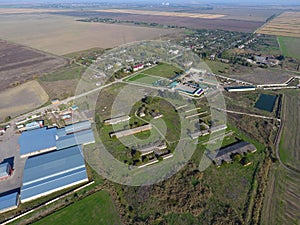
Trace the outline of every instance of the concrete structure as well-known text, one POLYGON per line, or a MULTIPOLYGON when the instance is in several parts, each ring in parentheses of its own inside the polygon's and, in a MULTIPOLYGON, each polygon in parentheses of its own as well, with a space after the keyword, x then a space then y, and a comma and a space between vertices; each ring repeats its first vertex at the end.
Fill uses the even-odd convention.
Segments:
POLYGON ((213 133, 223 130, 227 129, 227 125, 225 124, 220 124, 222 125, 213 126, 209 129, 211 133, 213 133))
POLYGON ((1 163, 0 166, 0 180, 6 179, 7 178, 11 175, 12 171, 11 165, 7 162, 3 162, 5 163, 1 163))
POLYGON ((126 115, 122 116, 109 119, 104 121, 104 123, 110 125, 117 124, 121 122, 129 121, 131 117, 126 115))
POLYGON ((81 183, 88 181, 88 179, 84 160, 80 146, 76 146, 59 151, 55 151, 40 155, 28 158, 25 165, 20 197, 22 203, 41 197, 62 189, 81 183))
POLYGON ((119 138, 135 134, 145 131, 151 130, 152 129, 152 125, 151 124, 148 124, 135 128, 127 130, 120 131, 112 133, 110 135, 111 139, 113 137, 119 138))
POLYGON ((159 144, 156 143, 152 145, 145 146, 142 148, 137 150, 140 152, 141 152, 141 156, 147 155, 153 153, 154 153, 154 151, 158 150, 162 150, 167 148, 167 145, 163 142, 159 144))
POLYGON ((219 150, 219 151, 214 154, 215 153, 210 153, 206 155, 217 165, 219 166, 223 163, 221 162, 226 162, 228 163, 232 161, 231 156, 234 154, 241 154, 249 152, 254 152, 257 150, 255 146, 249 143, 242 141, 228 146, 219 150))
POLYGON ((0 197, 0 213, 11 210, 17 208, 19 201, 19 194, 16 192, 11 192, 13 193, 5 194, 1 194, 0 197))
POLYGON ((226 90, 229 92, 238 92, 251 91, 255 91, 256 89, 256 87, 254 86, 235 86, 233 87, 225 87, 225 91, 226 90))

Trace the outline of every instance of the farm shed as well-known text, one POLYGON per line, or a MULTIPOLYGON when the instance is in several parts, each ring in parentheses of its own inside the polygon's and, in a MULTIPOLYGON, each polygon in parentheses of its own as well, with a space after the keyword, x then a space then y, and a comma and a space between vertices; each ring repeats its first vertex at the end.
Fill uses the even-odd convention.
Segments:
POLYGON ((236 92, 251 91, 255 91, 256 89, 256 87, 254 86, 236 86, 234 87, 226 87, 225 90, 227 90, 229 92, 236 92))
POLYGON ((19 194, 16 192, 12 192, 14 193, 4 194, 0 194, 0 212, 2 213, 6 211, 11 210, 17 207, 19 202, 19 198, 18 200, 19 194))
POLYGON ((88 181, 88 179, 83 156, 82 151, 80 146, 75 146, 59 151, 55 151, 40 155, 28 158, 25 165, 20 197, 22 203, 26 202, 65 188, 84 182, 88 181))
POLYGON ((151 124, 148 124, 135 128, 127 130, 120 131, 116 132, 110 134, 110 137, 114 137, 119 138, 131 135, 145 131, 151 130, 152 129, 152 125, 151 124))
POLYGON ((236 154, 241 154, 249 152, 254 152, 257 150, 255 146, 247 142, 242 141, 237 143, 236 143, 220 149, 216 154, 211 153, 207 154, 208 157, 216 163, 216 165, 220 166, 221 165, 223 161, 228 162, 232 162, 231 155, 236 154))

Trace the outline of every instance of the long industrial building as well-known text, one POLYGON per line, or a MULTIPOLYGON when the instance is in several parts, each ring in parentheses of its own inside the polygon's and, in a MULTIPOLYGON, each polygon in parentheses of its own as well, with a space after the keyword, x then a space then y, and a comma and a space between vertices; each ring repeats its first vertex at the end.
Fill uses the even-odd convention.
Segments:
POLYGON ((59 151, 54 151, 44 154, 28 158, 25 165, 23 177, 21 190, 20 199, 22 203, 44 196, 56 191, 78 184, 84 182, 88 181, 88 179, 83 156, 82 151, 80 146, 75 146, 59 151))
POLYGON ((49 128, 45 127, 38 129, 23 132, 19 138, 20 152, 21 157, 28 157, 48 152, 55 150, 59 150, 77 145, 83 145, 93 143, 95 142, 93 132, 91 128, 91 123, 88 121, 85 121, 70 125, 63 128, 49 128))
POLYGON ((19 201, 18 195, 19 196, 18 192, 11 192, 13 193, 3 194, 0 197, 0 213, 11 210, 17 208, 19 201))
POLYGON ((230 163, 232 160, 231 156, 234 154, 241 154, 249 152, 254 152, 257 150, 255 146, 247 142, 243 141, 236 143, 228 146, 221 149, 215 154, 210 153, 206 155, 213 161, 214 161, 217 166, 219 166, 224 162, 230 163))

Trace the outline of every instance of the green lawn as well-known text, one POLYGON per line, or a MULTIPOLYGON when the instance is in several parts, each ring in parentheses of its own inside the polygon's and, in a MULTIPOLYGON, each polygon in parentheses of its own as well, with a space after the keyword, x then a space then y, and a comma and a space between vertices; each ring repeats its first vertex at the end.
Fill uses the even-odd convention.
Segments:
POLYGON ((121 224, 120 219, 118 213, 110 196, 108 192, 104 191, 100 191, 77 202, 44 218, 33 224, 39 225, 37 224, 47 225, 47 224, 51 225, 56 224, 56 225, 63 224, 82 225, 82 224, 86 225, 93 224, 106 225, 110 225, 115 224, 113 225, 121 224))
POLYGON ((142 73, 138 74, 137 74, 130 77, 124 80, 127 82, 131 82, 140 83, 148 85, 151 85, 157 81, 161 79, 161 78, 153 76, 149 76, 142 73))
POLYGON ((205 61, 208 66, 214 74, 221 74, 225 73, 225 70, 228 70, 230 66, 229 64, 223 63, 219 61, 212 61, 208 60, 206 61, 205 61))
POLYGON ((162 77, 167 78, 171 78, 177 74, 175 73, 179 73, 183 71, 182 70, 172 65, 163 63, 159 63, 158 65, 144 71, 143 70, 143 74, 145 74, 149 75, 162 77))
POLYGON ((300 38, 288 37, 277 37, 278 43, 279 43, 281 52, 284 56, 291 57, 295 58, 300 60, 300 38))

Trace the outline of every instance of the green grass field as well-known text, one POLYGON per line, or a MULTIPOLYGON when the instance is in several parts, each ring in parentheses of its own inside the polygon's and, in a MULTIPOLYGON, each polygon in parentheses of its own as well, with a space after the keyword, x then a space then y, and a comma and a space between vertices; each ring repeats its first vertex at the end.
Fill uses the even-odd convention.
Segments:
POLYGON ((280 46, 280 49, 283 55, 288 57, 292 57, 300 60, 300 38, 288 37, 277 37, 278 42, 280 46))
POLYGON ((207 60, 206 63, 213 73, 217 74, 221 74, 226 73, 225 71, 229 69, 230 65, 229 64, 223 63, 219 61, 213 61, 207 60))
POLYGON ((87 225, 92 224, 107 225, 116 224, 121 224, 120 219, 118 213, 110 196, 108 192, 104 191, 100 191, 77 202, 44 218, 33 224, 39 225, 40 224, 44 225, 51 224, 65 224, 80 225, 84 224, 87 225))
POLYGON ((151 75, 153 76, 157 76, 165 78, 171 78, 177 74, 175 73, 179 73, 183 71, 182 70, 172 65, 164 63, 160 63, 156 66, 151 68, 144 71, 143 70, 143 74, 151 75))
POLYGON ((285 100, 284 104, 286 104, 285 109, 286 107, 284 118, 285 116, 285 122, 281 139, 280 144, 280 156, 282 160, 285 164, 289 165, 298 169, 300 169, 300 163, 299 165, 300 157, 299 149, 300 147, 300 130, 299 132, 300 120, 299 112, 300 108, 300 93, 293 91, 288 91, 285 95, 285 100))
POLYGON ((151 85, 157 81, 161 79, 161 78, 153 76, 151 76, 141 73, 135 75, 128 77, 130 78, 125 79, 126 82, 131 82, 144 84, 149 85, 151 85))

